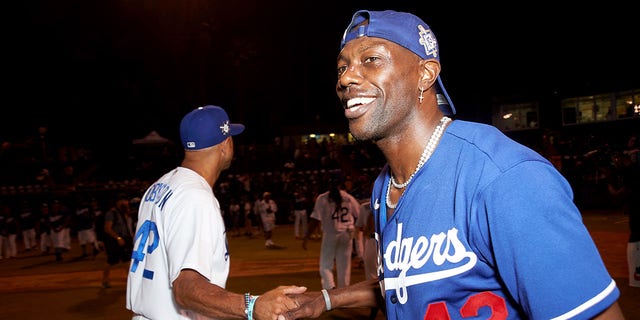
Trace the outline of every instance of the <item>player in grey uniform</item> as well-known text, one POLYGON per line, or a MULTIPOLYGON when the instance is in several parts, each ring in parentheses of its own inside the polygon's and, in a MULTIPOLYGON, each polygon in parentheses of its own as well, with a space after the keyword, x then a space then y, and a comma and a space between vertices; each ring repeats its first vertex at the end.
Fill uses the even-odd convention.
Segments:
POLYGON ((360 204, 353 196, 340 188, 341 180, 332 176, 329 182, 329 190, 319 195, 316 199, 309 223, 309 228, 303 240, 303 248, 306 249, 308 236, 314 232, 316 228, 320 223, 323 233, 319 265, 322 288, 327 289, 337 288, 333 272, 335 259, 335 265, 337 281, 337 287, 344 287, 350 285, 351 271, 351 258, 353 250, 353 242, 355 231, 354 223, 358 217, 360 209, 360 204))

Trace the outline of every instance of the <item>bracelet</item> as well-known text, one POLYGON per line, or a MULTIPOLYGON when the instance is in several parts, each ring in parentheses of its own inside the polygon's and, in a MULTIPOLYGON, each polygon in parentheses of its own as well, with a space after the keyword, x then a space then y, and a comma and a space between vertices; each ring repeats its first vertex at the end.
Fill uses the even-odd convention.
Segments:
POLYGON ((322 289, 321 292, 324 298, 325 303, 326 305, 327 311, 329 311, 333 308, 332 307, 328 292, 326 289, 322 289))
POLYGON ((245 315, 248 315, 248 311, 249 305, 251 298, 251 296, 249 292, 245 292, 247 293, 244 293, 245 311, 244 309, 245 315))
POLYGON ((259 296, 251 296, 248 306, 247 311, 247 319, 249 320, 253 320, 253 312, 254 306, 256 301, 259 296))

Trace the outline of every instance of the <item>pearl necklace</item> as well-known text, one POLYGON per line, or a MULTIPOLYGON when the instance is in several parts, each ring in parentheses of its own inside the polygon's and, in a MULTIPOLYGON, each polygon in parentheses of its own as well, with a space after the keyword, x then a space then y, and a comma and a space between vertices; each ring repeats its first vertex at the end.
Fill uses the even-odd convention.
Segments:
POLYGON ((446 124, 451 121, 451 118, 444 116, 440 121, 438 125, 434 130, 426 146, 422 153, 418 163, 415 170, 409 177, 406 182, 402 183, 397 183, 394 178, 390 172, 391 179, 390 180, 392 185, 397 189, 401 189, 406 187, 411 181, 415 175, 419 170, 426 162, 434 151, 436 146, 440 139, 444 131, 446 124))
POLYGON ((394 209, 396 208, 397 204, 392 204, 390 200, 390 192, 391 186, 397 189, 402 189, 409 185, 413 178, 421 168, 428 160, 434 151, 438 143, 441 138, 443 133, 446 126, 451 120, 448 116, 443 116, 438 125, 434 130, 430 137, 428 142, 423 151, 415 170, 409 177, 406 182, 400 184, 396 182, 391 172, 389 171, 390 177, 386 193, 386 204, 389 208, 394 209))

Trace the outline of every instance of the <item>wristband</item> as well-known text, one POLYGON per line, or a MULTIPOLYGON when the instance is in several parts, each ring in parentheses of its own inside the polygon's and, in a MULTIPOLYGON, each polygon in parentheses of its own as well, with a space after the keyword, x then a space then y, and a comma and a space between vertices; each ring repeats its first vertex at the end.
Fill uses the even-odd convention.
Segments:
POLYGON ((248 306, 247 311, 247 319, 249 320, 253 320, 253 312, 254 306, 256 301, 259 296, 251 296, 248 306))
POLYGON ((322 289, 321 292, 324 298, 325 303, 326 305, 327 311, 330 311, 332 309, 331 302, 329 296, 329 295, 326 289, 322 289))
POLYGON ((248 315, 249 305, 251 298, 251 296, 249 292, 245 292, 247 293, 244 293, 245 311, 244 309, 245 315, 248 315))

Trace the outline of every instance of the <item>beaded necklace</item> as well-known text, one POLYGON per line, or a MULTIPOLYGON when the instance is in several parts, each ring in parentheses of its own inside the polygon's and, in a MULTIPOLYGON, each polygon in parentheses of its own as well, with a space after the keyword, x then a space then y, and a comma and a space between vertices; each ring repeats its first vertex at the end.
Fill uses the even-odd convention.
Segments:
POLYGON ((396 182, 390 170, 390 177, 386 193, 386 205, 390 208, 394 210, 398 203, 392 204, 390 200, 390 190, 391 186, 397 189, 402 189, 409 185, 413 178, 421 168, 428 160, 434 151, 438 143, 441 138, 447 123, 451 121, 451 117, 443 116, 438 125, 434 130, 430 137, 428 142, 423 151, 415 170, 409 177, 406 182, 400 184, 396 182))

